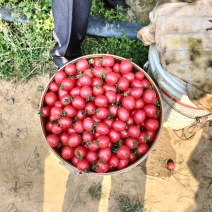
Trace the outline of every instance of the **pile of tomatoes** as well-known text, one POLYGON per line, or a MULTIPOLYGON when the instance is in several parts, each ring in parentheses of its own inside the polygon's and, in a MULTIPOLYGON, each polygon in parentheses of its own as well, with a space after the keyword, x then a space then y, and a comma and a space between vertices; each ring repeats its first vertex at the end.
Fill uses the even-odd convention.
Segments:
POLYGON ((46 140, 50 147, 57 148, 59 153, 62 158, 77 168, 81 172, 93 172, 104 173, 123 169, 136 161, 148 151, 151 144, 154 140, 160 127, 160 102, 157 92, 154 87, 142 71, 135 70, 131 61, 124 59, 118 61, 111 55, 105 55, 86 59, 82 57, 74 63, 69 63, 64 67, 56 72, 52 80, 48 85, 48 89, 45 93, 43 103, 40 112, 42 119, 45 119, 45 124, 46 140))

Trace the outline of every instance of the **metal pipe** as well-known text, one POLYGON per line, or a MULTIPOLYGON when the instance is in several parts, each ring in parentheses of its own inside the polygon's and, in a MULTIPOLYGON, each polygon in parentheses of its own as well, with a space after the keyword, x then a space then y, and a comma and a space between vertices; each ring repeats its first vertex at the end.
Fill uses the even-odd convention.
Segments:
MULTIPOLYGON (((137 32, 145 25, 135 23, 118 21, 116 20, 111 20, 93 16, 90 16, 88 22, 88 26, 86 34, 89 35, 102 37, 109 38, 113 37, 120 38, 124 35, 128 38, 133 40, 137 40, 137 32)), ((14 11, 13 9, 5 7, 1 7, 3 8, 0 8, 0 16, 1 20, 8 22, 20 22, 29 23, 29 19, 24 15, 22 14, 21 13, 19 17, 15 17, 12 15, 14 11)))

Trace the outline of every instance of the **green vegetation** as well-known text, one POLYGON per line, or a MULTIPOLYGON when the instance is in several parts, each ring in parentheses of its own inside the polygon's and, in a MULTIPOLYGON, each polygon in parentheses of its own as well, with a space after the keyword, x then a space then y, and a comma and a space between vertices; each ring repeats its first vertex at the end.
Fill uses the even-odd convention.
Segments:
MULTIPOLYGON (((54 65, 50 53, 49 53, 54 44, 54 40, 52 39, 53 21, 51 11, 50 0, 22 0, 24 1, 16 0, 0 0, 0 6, 6 6, 14 8, 13 17, 17 17, 21 14, 24 13, 30 20, 28 24, 22 23, 6 23, 0 20, 0 79, 7 80, 11 80, 28 79, 33 76, 39 74, 43 74, 52 69, 54 65)), ((83 54, 102 53, 114 54, 131 60, 141 66, 147 61, 148 48, 143 46, 142 42, 129 39, 123 35, 122 39, 114 38, 104 38, 87 36, 82 45, 83 54)), ((93 0, 90 16, 97 16, 109 19, 124 21, 126 20, 120 7, 115 10, 106 9, 102 1, 93 0)))
POLYGON ((88 192, 90 195, 93 201, 94 200, 100 200, 101 198, 102 185, 98 183, 99 184, 95 184, 91 186, 88 190, 88 192))
POLYGON ((99 53, 103 53, 117 55, 125 58, 130 60, 138 65, 143 66, 143 64, 147 61, 148 49, 148 48, 143 46, 143 44, 139 41, 132 40, 123 35, 121 39, 115 38, 105 38, 87 37, 84 41, 82 47, 83 52, 84 54, 88 54, 95 53, 95 54, 99 53))
POLYGON ((143 212, 145 211, 144 207, 141 203, 140 201, 136 200, 131 200, 128 196, 124 195, 120 195, 117 199, 120 211, 123 212, 143 212))

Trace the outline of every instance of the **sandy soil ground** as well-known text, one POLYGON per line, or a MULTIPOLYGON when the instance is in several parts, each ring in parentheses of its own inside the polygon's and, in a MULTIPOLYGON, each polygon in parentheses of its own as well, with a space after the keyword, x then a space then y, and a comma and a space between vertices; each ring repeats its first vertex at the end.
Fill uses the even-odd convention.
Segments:
MULTIPOLYGON (((7 212, 80 212, 116 212, 120 211, 117 199, 122 195, 126 195, 132 200, 139 200, 144 207, 144 211, 159 212, 212 212, 212 141, 209 139, 206 128, 197 131, 196 135, 191 140, 182 140, 169 128, 164 127, 160 137, 155 148, 146 160, 136 167, 127 172, 121 174, 109 176, 98 176, 84 175, 78 176, 62 165, 59 160, 49 148, 42 133, 38 111, 39 104, 42 94, 41 88, 45 88, 49 80, 49 75, 39 76, 33 78, 27 82, 10 82, 0 81, 0 162, 1 166, 0 179, 0 211, 7 212), (102 186, 100 200, 93 199, 88 192, 89 187, 98 184, 102 186), (166 169, 166 159, 172 159, 175 163, 175 168, 172 173, 166 169)), ((151 8, 139 3, 139 1, 126 0, 131 7, 134 13, 129 13, 132 22, 135 18, 148 19, 148 14, 151 8)))
POLYGON ((21 211, 38 212, 42 211, 49 212, 69 211, 78 212, 93 212, 97 211, 102 212, 107 211, 112 212, 120 211, 118 207, 117 198, 121 194, 128 195, 132 200, 137 199, 143 204, 146 211, 157 212, 184 212, 197 211, 208 212, 212 211, 212 141, 209 140, 204 128, 196 133, 195 137, 190 140, 185 141, 178 138, 170 128, 164 128, 156 146, 154 150, 144 162, 127 172, 118 175, 110 176, 95 176, 83 175, 79 177, 71 172, 65 167, 59 163, 59 159, 52 153, 46 143, 41 129, 38 112, 38 107, 42 93, 39 89, 46 86, 49 79, 48 75, 36 77, 27 82, 20 82, 16 83, 0 81, 0 102, 1 106, 0 113, 0 161, 1 165, 0 180, 0 211, 21 211), (96 183, 102 184, 102 195, 100 200, 92 199, 87 190, 96 183), (165 161, 170 158, 173 159, 176 165, 174 172, 170 173, 165 166, 165 161))

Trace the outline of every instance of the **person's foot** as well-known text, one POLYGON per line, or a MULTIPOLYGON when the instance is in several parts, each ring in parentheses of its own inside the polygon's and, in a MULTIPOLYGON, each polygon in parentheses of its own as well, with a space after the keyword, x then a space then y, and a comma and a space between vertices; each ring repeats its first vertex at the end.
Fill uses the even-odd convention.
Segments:
POLYGON ((112 9, 114 9, 118 6, 119 7, 127 8, 130 7, 126 4, 125 0, 103 0, 105 3, 105 5, 112 9))

